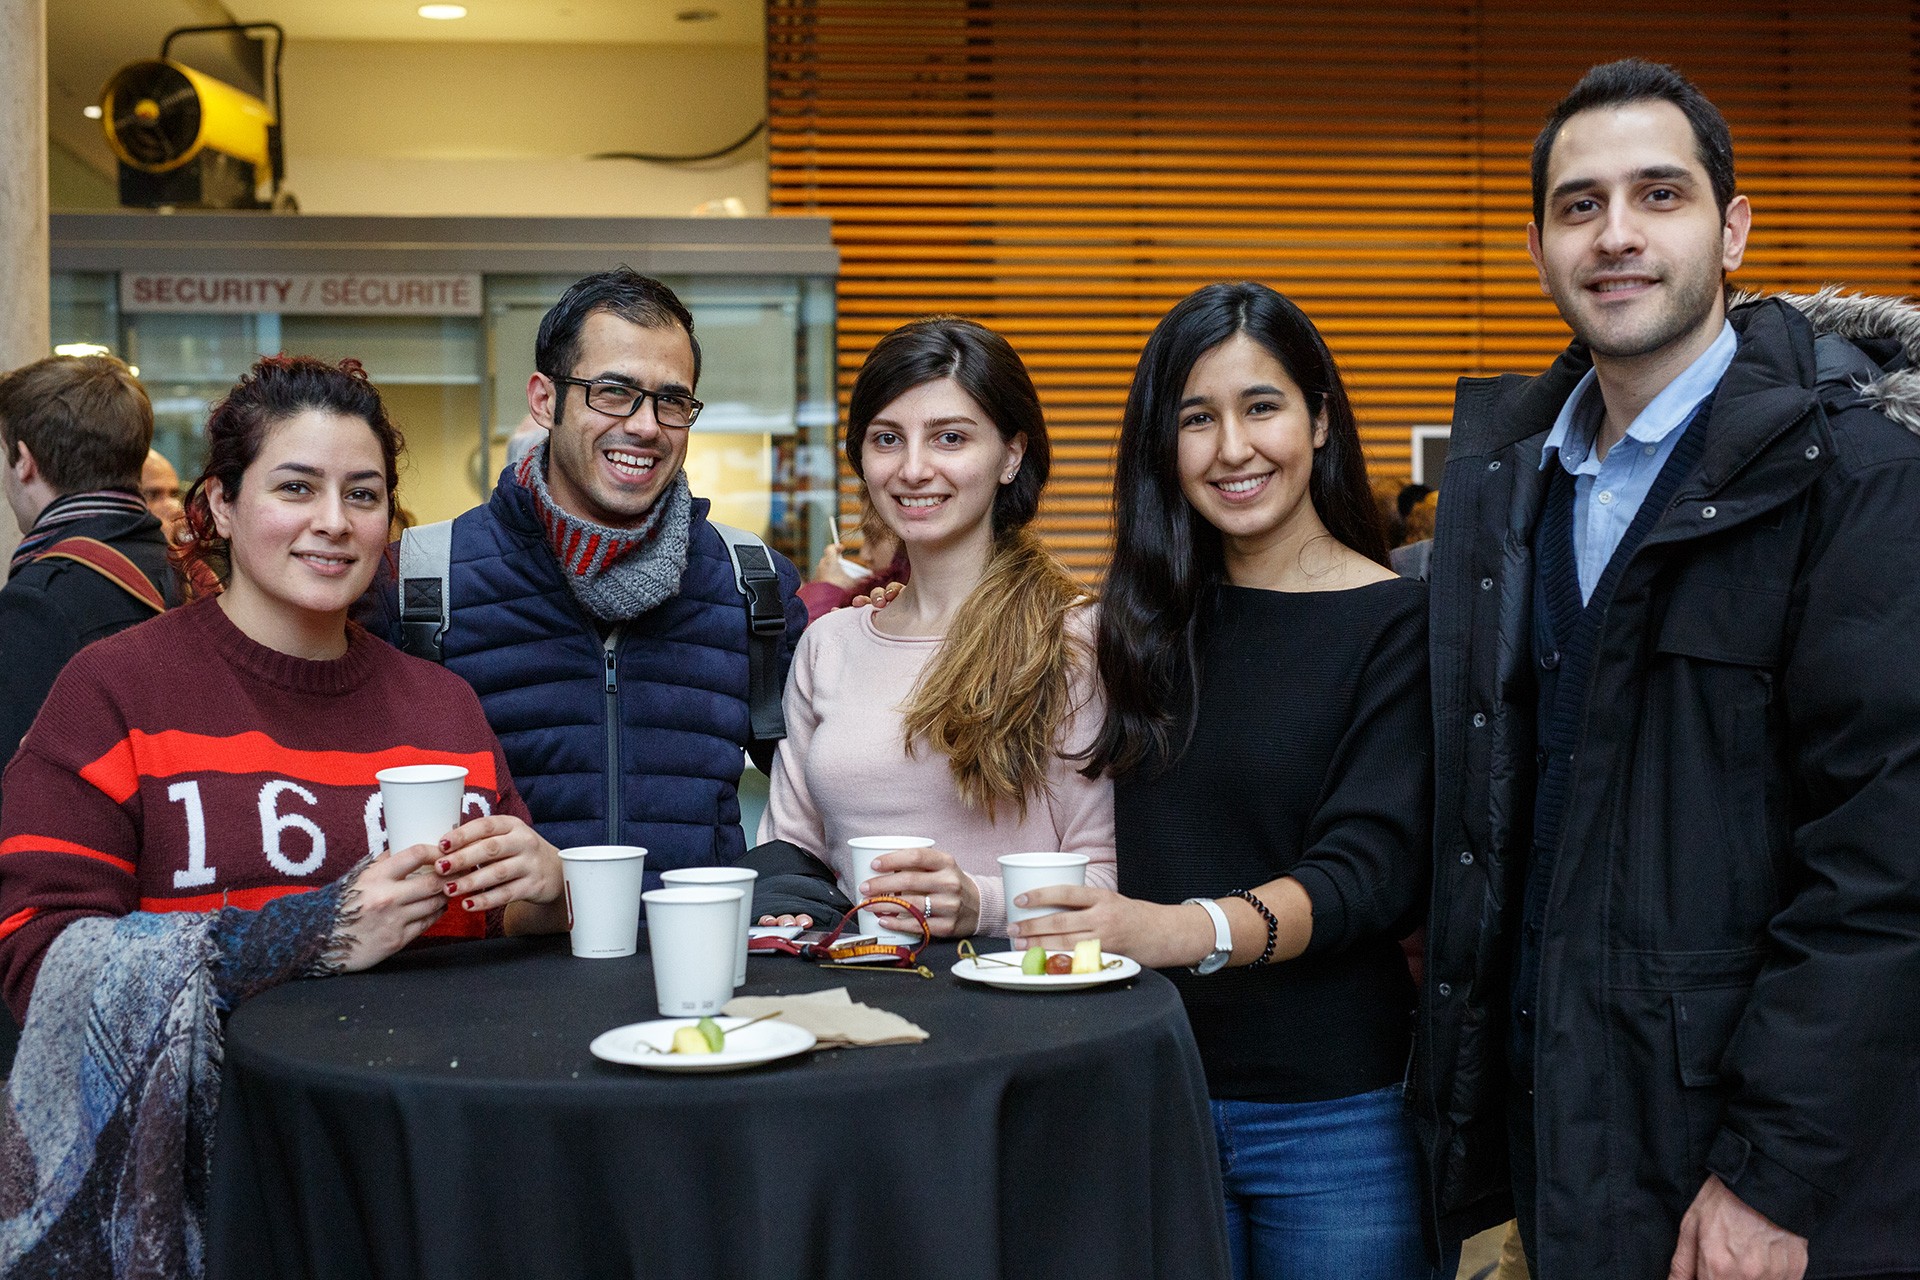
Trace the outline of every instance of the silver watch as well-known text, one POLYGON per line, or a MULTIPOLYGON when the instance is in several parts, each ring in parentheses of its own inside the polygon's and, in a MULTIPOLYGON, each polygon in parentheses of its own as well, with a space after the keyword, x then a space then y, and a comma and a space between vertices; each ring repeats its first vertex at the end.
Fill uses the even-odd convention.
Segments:
POLYGON ((1214 948, 1192 971, 1197 974, 1204 975, 1215 973, 1227 964, 1231 956, 1233 943, 1230 926, 1225 913, 1215 901, 1209 898, 1195 897, 1184 900, 1183 905, 1196 904, 1204 908, 1212 920, 1214 928, 1214 948))

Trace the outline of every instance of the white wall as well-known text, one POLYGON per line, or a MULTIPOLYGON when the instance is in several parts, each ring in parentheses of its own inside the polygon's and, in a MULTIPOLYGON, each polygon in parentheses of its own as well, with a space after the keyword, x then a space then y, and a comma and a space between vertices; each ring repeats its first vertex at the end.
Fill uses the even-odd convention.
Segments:
POLYGON ((763 136, 725 160, 686 166, 587 160, 594 151, 626 150, 684 154, 707 151, 735 140, 765 114, 764 60, 761 48, 323 41, 289 42, 284 65, 287 183, 305 211, 348 214, 683 215, 705 201, 735 196, 752 215, 766 210, 766 150, 763 136))

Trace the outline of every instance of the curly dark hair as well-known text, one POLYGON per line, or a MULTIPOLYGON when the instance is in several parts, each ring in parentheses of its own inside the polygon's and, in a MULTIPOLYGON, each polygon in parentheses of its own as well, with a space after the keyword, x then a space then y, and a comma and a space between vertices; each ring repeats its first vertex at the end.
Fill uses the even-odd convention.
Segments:
POLYGON ((380 444, 387 486, 389 519, 397 508, 397 460, 405 444, 360 361, 348 358, 335 365, 314 357, 278 355, 260 358, 225 397, 213 407, 207 425, 208 457, 204 469, 188 490, 184 503, 186 527, 191 538, 173 553, 182 563, 201 562, 224 584, 230 571, 230 547, 215 526, 207 493, 207 481, 218 478, 226 495, 237 494, 244 473, 257 457, 270 427, 311 408, 365 421, 380 444))

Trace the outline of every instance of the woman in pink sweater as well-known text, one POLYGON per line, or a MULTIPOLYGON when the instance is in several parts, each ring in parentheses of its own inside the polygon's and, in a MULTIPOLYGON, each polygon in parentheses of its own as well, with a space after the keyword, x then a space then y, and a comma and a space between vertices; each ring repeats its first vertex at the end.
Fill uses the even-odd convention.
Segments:
MULTIPOLYGON (((853 388, 844 450, 877 518, 898 536, 913 571, 906 587, 883 611, 864 606, 834 611, 809 626, 794 657, 785 702, 788 735, 777 754, 759 840, 794 844, 827 865, 849 899, 897 894, 924 908, 935 936, 1005 935, 1007 924, 997 856, 1029 850, 1088 854, 1088 883, 1115 885, 1111 783, 1079 774, 1074 758, 1099 730, 1105 714, 1091 666, 1092 598, 1029 529, 1051 464, 1045 423, 1030 375, 1005 339, 970 321, 941 317, 907 325, 884 338, 869 356, 853 388), (935 847, 882 855, 869 881, 853 884, 850 837, 902 833, 930 836, 935 847)), ((911 920, 882 916, 893 927, 914 929, 911 920)))

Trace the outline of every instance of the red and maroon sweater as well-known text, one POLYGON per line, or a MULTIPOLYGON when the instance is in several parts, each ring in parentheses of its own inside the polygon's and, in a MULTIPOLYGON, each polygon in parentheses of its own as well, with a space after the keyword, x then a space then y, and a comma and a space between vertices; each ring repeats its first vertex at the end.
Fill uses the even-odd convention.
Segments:
MULTIPOLYGON (((471 686, 442 667, 410 657, 350 624, 346 655, 328 662, 299 659, 254 643, 209 599, 176 610, 85 648, 63 670, 5 775, 0 823, 0 993, 23 1021, 42 954, 63 927, 79 916, 257 907, 277 897, 326 885, 385 844, 376 771, 405 763, 451 763, 470 770, 464 817, 496 812, 529 817, 471 686)), ((477 937, 487 933, 487 918, 450 907, 426 936, 477 937)))

